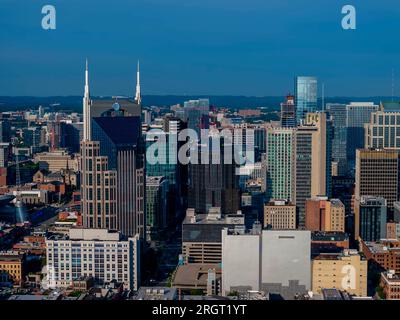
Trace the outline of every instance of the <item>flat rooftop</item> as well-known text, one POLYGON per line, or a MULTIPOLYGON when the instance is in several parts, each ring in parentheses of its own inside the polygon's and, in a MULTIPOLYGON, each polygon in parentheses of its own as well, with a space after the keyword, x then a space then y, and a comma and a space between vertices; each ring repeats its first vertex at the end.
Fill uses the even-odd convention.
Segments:
POLYGON ((188 287, 207 287, 208 269, 216 269, 217 279, 221 274, 221 268, 219 264, 188 264, 186 265, 182 265, 178 266, 173 279, 173 286, 181 287, 179 286, 188 287))

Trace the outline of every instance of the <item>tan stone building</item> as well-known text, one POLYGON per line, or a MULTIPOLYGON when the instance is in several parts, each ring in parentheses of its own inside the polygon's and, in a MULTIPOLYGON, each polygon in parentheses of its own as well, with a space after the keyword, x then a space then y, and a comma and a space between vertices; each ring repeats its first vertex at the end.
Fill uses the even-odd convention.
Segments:
POLYGON ((345 249, 341 254, 320 254, 312 260, 312 292, 320 294, 322 289, 336 289, 345 291, 350 294, 353 294, 357 296, 367 296, 367 260, 355 250, 351 250, 345 249))
POLYGON ((272 229, 285 230, 292 230, 296 229, 296 206, 283 200, 277 200, 271 202, 264 206, 264 228, 268 227, 272 229))
POLYGON ((82 181, 81 190, 83 225, 87 228, 117 230, 117 207, 116 184, 116 171, 108 169, 108 158, 100 155, 100 144, 96 141, 84 141, 81 143, 82 163, 82 181))
POLYGON ((69 155, 67 151, 63 150, 57 150, 49 152, 39 153, 35 157, 35 162, 39 163, 39 168, 46 170, 50 172, 58 172, 64 170, 70 169, 76 171, 78 170, 78 159, 73 157, 69 155))
POLYGON ((0 252, 0 282, 6 282, 11 281, 19 285, 21 284, 24 275, 23 273, 24 255, 19 253, 15 251, 7 251, 3 252, 0 252))

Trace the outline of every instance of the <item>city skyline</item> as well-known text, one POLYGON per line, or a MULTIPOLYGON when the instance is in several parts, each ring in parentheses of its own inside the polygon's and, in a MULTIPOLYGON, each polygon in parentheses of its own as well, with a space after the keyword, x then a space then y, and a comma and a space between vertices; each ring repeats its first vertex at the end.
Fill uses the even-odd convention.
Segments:
MULTIPOLYGON (((355 0, 350 4, 332 0, 322 5, 310 0, 253 0, 247 3, 223 0, 116 0, 110 5, 104 0, 32 2, 0 1, 0 43, 5 44, 0 53, 0 301, 132 301, 150 300, 151 314, 180 316, 202 315, 247 316, 254 307, 248 300, 257 300, 261 307, 278 300, 400 301, 400 80, 400 66, 396 66, 400 48, 395 32, 400 25, 400 4, 387 0, 384 6, 371 0, 355 0), (170 307, 165 300, 180 301, 170 307)), ((110 306, 114 316, 121 310, 110 306)))

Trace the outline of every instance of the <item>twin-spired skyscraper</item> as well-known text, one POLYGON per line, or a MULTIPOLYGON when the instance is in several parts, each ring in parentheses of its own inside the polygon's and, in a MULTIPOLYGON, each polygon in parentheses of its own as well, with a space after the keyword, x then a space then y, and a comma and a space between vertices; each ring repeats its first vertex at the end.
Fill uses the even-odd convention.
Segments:
POLYGON ((84 126, 84 138, 81 144, 81 170, 82 180, 81 191, 83 220, 85 228, 102 228, 119 231, 125 236, 130 237, 139 234, 140 238, 144 239, 145 229, 144 204, 145 192, 144 146, 141 131, 141 102, 139 64, 137 74, 137 87, 135 100, 124 98, 115 98, 107 100, 91 100, 89 94, 89 85, 88 64, 86 64, 85 81, 85 92, 83 100, 84 126))

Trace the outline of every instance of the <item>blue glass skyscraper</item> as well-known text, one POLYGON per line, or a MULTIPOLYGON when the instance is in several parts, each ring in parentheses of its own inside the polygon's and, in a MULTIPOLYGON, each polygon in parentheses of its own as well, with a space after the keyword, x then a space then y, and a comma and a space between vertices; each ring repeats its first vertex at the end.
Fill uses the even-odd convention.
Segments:
POLYGON ((317 77, 309 77, 299 76, 295 78, 295 93, 296 115, 297 121, 299 124, 303 118, 304 120, 306 113, 313 112, 317 111, 317 93, 318 89, 317 84, 317 77))

